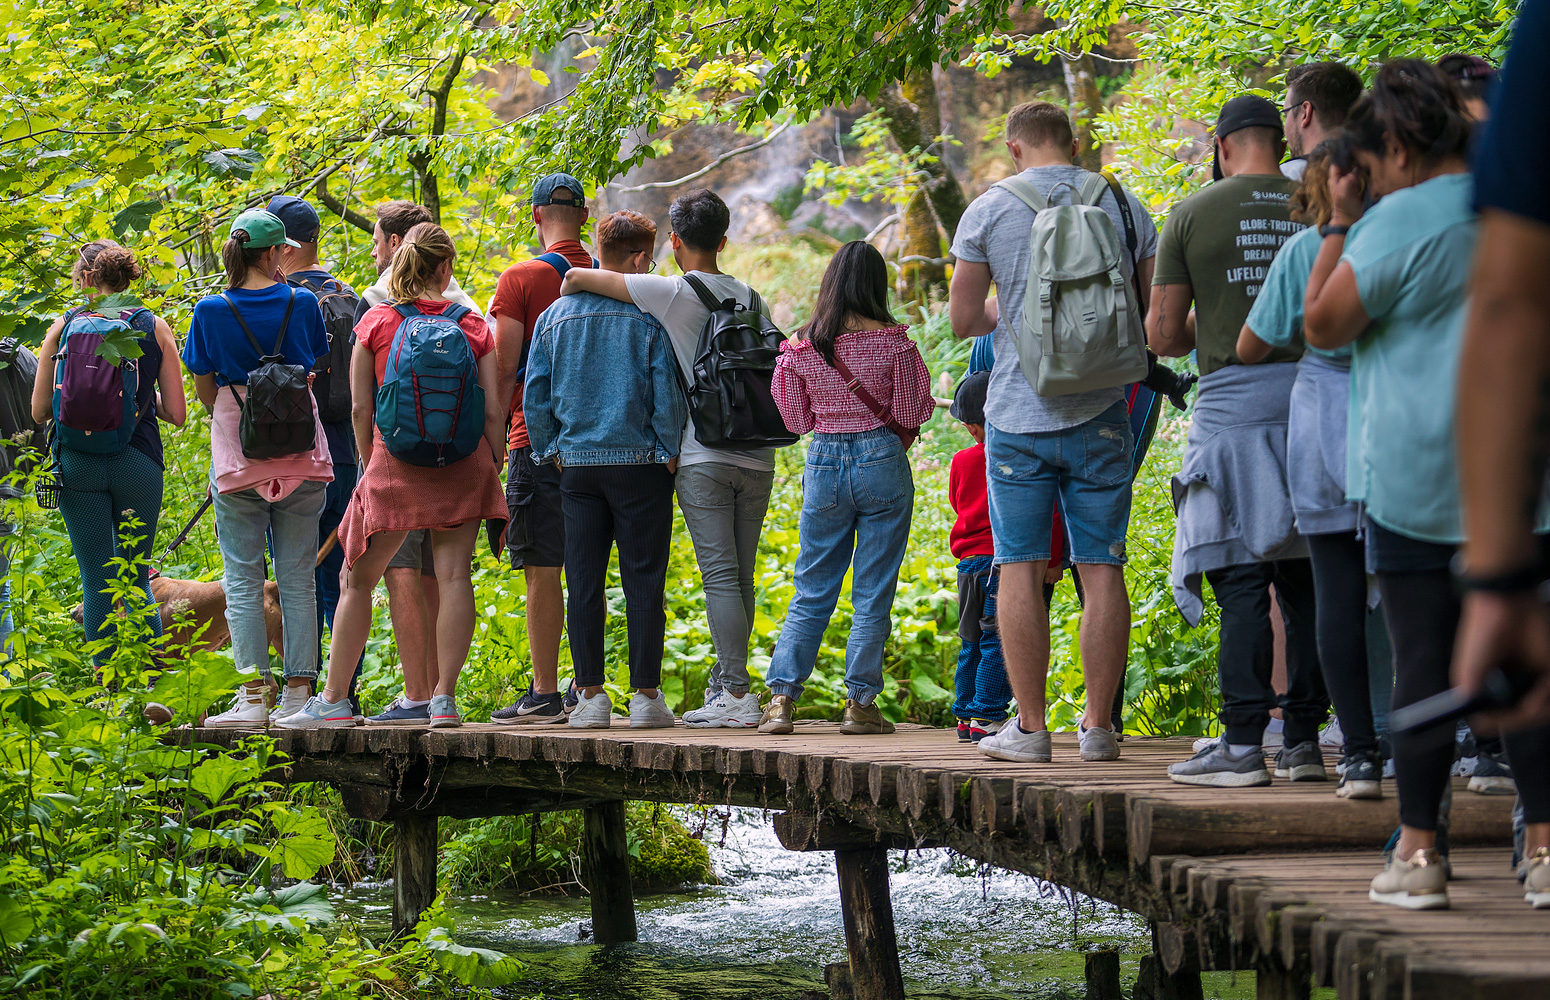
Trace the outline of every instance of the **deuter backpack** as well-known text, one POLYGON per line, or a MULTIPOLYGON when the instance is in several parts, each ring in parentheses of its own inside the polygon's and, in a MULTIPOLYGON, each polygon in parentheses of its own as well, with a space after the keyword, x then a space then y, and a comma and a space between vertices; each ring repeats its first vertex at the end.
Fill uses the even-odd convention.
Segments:
POLYGON ((799 438, 787 429, 774 400, 771 385, 779 350, 785 336, 764 313, 762 299, 752 289, 747 307, 730 298, 718 301, 703 281, 690 273, 684 276, 710 314, 701 330, 692 371, 693 381, 685 387, 697 441, 708 448, 747 449, 788 446, 799 438))
POLYGON ((1070 205, 1051 205, 1033 183, 1018 175, 996 183, 1036 211, 1030 235, 1031 254, 1022 309, 1014 335, 1023 373, 1040 395, 1055 396, 1119 386, 1145 378, 1148 366, 1139 302, 1123 272, 1120 241, 1111 217, 1099 204, 1109 184, 1101 174, 1090 173, 1079 189, 1064 183, 1076 195, 1070 205))
POLYGON ((283 345, 296 297, 295 289, 290 287, 290 297, 272 350, 266 353, 257 340, 231 297, 223 292, 222 297, 260 358, 260 366, 249 372, 245 394, 239 397, 233 385, 227 387, 240 408, 239 439, 244 456, 253 460, 273 459, 312 451, 317 443, 313 396, 308 381, 308 367, 284 363, 283 345))
POLYGON ((316 361, 312 369, 314 377, 312 387, 319 419, 325 423, 338 423, 350 420, 352 415, 350 368, 353 346, 354 317, 359 301, 358 295, 336 279, 319 282, 302 278, 297 282, 317 297, 329 345, 328 353, 316 361))
POLYGON ((138 359, 125 358, 115 365, 98 354, 108 335, 129 331, 131 321, 141 309, 123 310, 114 318, 82 308, 67 316, 56 356, 52 409, 59 445, 73 450, 93 454, 117 454, 125 449, 146 410, 136 407, 141 375, 138 359))
POLYGON ((441 468, 473 454, 484 434, 485 394, 478 382, 477 361, 459 322, 471 310, 454 302, 440 315, 422 313, 412 304, 393 304, 402 320, 391 342, 384 379, 376 394, 376 422, 389 453, 410 465, 441 468))

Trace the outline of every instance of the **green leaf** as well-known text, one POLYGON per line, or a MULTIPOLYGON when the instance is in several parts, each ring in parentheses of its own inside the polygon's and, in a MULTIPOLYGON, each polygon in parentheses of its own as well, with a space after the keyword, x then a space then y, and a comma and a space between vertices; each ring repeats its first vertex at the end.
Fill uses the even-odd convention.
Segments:
MULTIPOLYGON (((163 704, 173 711, 175 722, 193 719, 204 713, 218 698, 229 697, 234 688, 253 677, 237 672, 232 659, 211 655, 196 656, 179 670, 165 673, 158 677, 148 700, 163 704)), ((165 619, 188 615, 186 604, 183 608, 172 607, 170 616, 164 611, 164 626, 171 623, 165 619)))
POLYGON ((219 755, 207 759, 193 770, 190 781, 190 787, 205 798, 212 805, 218 804, 232 788, 254 777, 255 765, 250 759, 219 755))
POLYGON ((283 864, 286 876, 291 878, 310 879, 325 865, 333 861, 335 856, 335 837, 325 817, 313 807, 296 812, 294 805, 278 805, 269 814, 279 836, 273 850, 272 857, 283 864))
POLYGON ((327 895, 327 886, 319 883, 301 882, 275 891, 262 887, 241 900, 251 908, 234 914, 223 923, 224 927, 232 928, 244 925, 254 925, 282 930, 298 930, 297 921, 308 927, 323 925, 333 922, 335 914, 327 895))
POLYGON ((424 945, 433 955, 441 968, 467 986, 478 988, 490 988, 506 985, 514 981, 526 971, 525 966, 515 958, 492 950, 461 945, 452 938, 447 928, 438 926, 431 929, 424 936, 424 945))
POLYGON ((254 151, 245 149, 227 148, 206 153, 201 159, 219 175, 233 175, 243 179, 249 178, 255 169, 263 163, 263 155, 254 151))
POLYGON ((35 925, 28 908, 10 896, 0 896, 0 940, 6 947, 14 947, 19 945, 29 937, 35 925))
POLYGON ((134 202, 114 216, 111 225, 114 235, 122 240, 129 231, 143 232, 147 231, 153 218, 163 209, 163 203, 157 199, 134 202))

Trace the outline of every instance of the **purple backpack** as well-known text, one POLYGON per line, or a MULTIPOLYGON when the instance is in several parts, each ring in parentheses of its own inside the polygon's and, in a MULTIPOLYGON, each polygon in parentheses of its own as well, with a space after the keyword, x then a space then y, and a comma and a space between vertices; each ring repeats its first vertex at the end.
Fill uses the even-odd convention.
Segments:
POLYGON ((111 364, 98 353, 107 334, 130 330, 130 322, 141 309, 122 310, 115 319, 83 309, 68 315, 55 358, 53 413, 60 445, 77 451, 96 454, 117 454, 126 447, 145 412, 136 406, 141 374, 139 360, 126 358, 117 364, 111 364))

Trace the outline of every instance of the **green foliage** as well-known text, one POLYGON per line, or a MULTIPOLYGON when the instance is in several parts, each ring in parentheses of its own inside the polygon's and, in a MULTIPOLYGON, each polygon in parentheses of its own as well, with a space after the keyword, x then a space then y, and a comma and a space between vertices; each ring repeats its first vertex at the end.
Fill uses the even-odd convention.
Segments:
POLYGON ((856 120, 849 134, 862 155, 838 164, 816 158, 809 168, 805 180, 805 192, 824 191, 823 200, 836 208, 853 198, 866 202, 879 198, 891 205, 895 211, 902 210, 927 176, 926 167, 939 162, 939 157, 927 151, 916 148, 904 152, 896 151, 891 141, 886 114, 880 111, 872 111, 856 120))

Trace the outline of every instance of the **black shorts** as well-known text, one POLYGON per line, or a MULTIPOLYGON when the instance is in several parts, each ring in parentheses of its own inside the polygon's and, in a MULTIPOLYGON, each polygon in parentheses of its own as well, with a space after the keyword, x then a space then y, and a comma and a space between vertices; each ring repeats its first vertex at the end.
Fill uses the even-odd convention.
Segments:
POLYGON ((388 568, 407 568, 419 570, 422 576, 435 577, 435 570, 432 552, 431 531, 426 529, 416 529, 409 532, 399 550, 388 563, 388 568))
POLYGON ((509 518, 506 533, 506 545, 513 568, 534 567, 564 567, 565 530, 560 493, 560 470, 551 463, 538 465, 533 462, 531 448, 525 446, 510 450, 506 494, 509 518))

